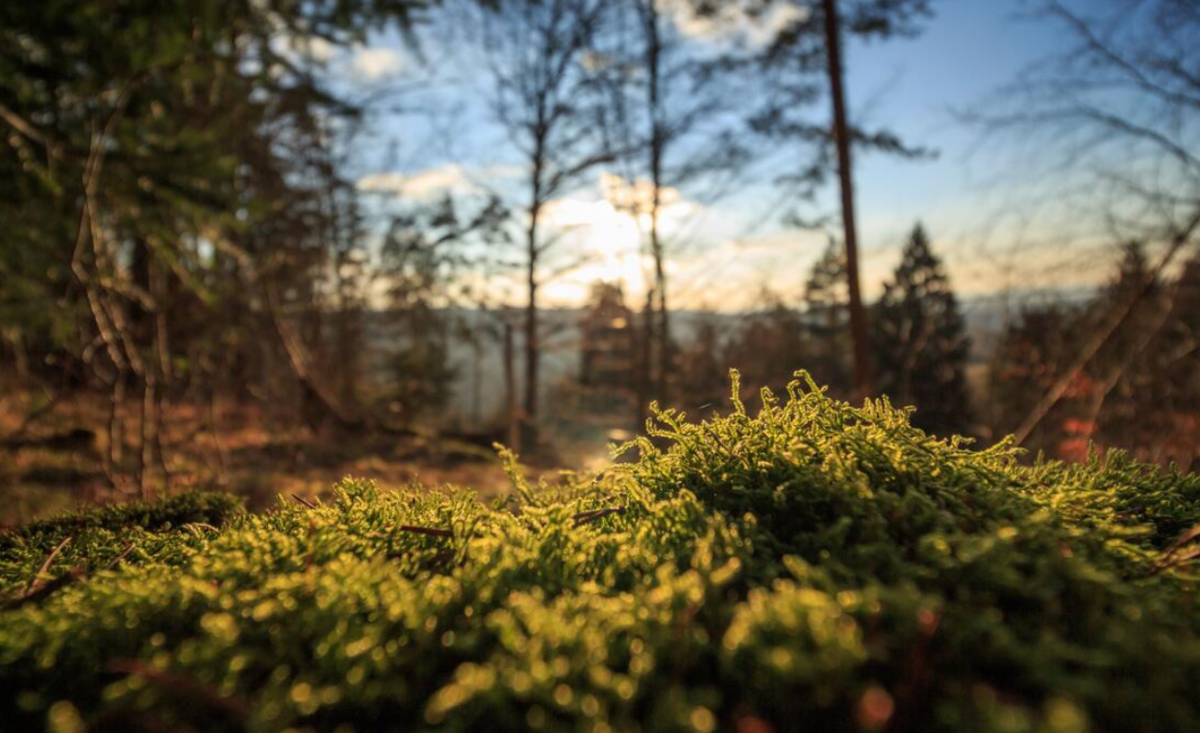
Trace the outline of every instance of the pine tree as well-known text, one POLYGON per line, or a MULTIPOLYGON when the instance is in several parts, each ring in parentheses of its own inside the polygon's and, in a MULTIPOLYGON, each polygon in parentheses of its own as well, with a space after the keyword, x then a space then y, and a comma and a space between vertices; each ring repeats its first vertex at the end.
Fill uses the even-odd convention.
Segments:
POLYGON ((849 396, 851 385, 851 348, 849 328, 849 302, 844 249, 839 241, 831 239, 821 258, 814 264, 806 285, 804 297, 806 328, 811 337, 812 353, 807 368, 820 383, 827 385, 833 395, 841 397, 849 396))
MULTIPOLYGON (((1078 308, 1062 303, 1028 305, 1020 309, 1006 325, 997 343, 990 371, 988 422, 993 437, 998 438, 1012 433, 1027 417, 1078 353, 1080 335, 1088 333, 1086 314, 1078 308)), ((1080 434, 1080 411, 1074 400, 1061 400, 1021 445, 1032 451, 1043 451, 1057 457, 1086 455, 1087 445, 1072 440, 1080 434)), ((1078 394, 1090 389, 1091 378, 1083 373, 1072 385, 1071 394, 1078 394)))
POLYGON ((448 194, 435 204, 413 209, 394 218, 379 250, 379 273, 385 283, 391 335, 397 347, 388 358, 394 380, 388 397, 390 410, 406 422, 448 406, 459 371, 450 361, 451 339, 479 337, 484 334, 466 335, 469 327, 457 309, 472 303, 472 292, 459 275, 468 268, 478 266, 498 243, 506 242, 504 228, 508 213, 497 199, 461 203, 448 194))
POLYGON ((598 387, 627 395, 633 387, 635 352, 633 311, 626 305, 623 290, 619 284, 602 281, 593 283, 588 305, 580 325, 581 351, 580 383, 586 386, 598 387))
POLYGON ((940 259, 931 250, 924 229, 918 224, 913 230, 891 282, 885 285, 885 292, 875 307, 873 343, 876 351, 880 392, 901 405, 914 405, 919 409, 913 422, 927 431, 941 434, 965 432, 970 422, 965 379, 965 368, 969 345, 961 313, 940 259))
POLYGON ((1142 244, 1135 242, 1125 244, 1113 277, 1083 307, 1051 306, 1024 311, 1006 330, 999 344, 992 376, 993 423, 999 436, 1019 425, 1080 353, 1082 336, 1094 332, 1111 312, 1136 297, 1137 307, 1088 364, 1074 377, 1067 391, 1023 444, 1026 448, 1047 452, 1057 458, 1083 460, 1094 447, 1127 449, 1142 459, 1176 464, 1187 470, 1200 456, 1200 442, 1195 438, 1200 421, 1200 370, 1194 357, 1200 337, 1200 258, 1187 263, 1174 283, 1157 276, 1142 244))
POLYGON ((754 395, 764 386, 778 393, 783 393, 793 378, 796 371, 808 367, 813 351, 808 339, 801 314, 765 288, 759 298, 760 307, 741 317, 725 348, 727 368, 738 368, 748 394, 754 395))
POLYGON ((1112 280, 1096 294, 1087 312, 1089 331, 1098 328, 1113 311, 1134 305, 1124 323, 1110 337, 1085 370, 1087 390, 1077 395, 1082 411, 1086 437, 1099 443, 1137 449, 1146 436, 1159 434, 1158 417, 1170 411, 1170 406, 1162 401, 1158 354, 1148 346, 1160 328, 1168 306, 1163 285, 1152 270, 1142 243, 1134 241, 1122 245, 1122 257, 1112 280))
POLYGON ((1187 263, 1174 283, 1158 278, 1140 242, 1125 244, 1124 253, 1113 281, 1099 293, 1092 308, 1101 315, 1131 298, 1139 299, 1136 309, 1096 358, 1091 370, 1095 375, 1096 388, 1089 401, 1089 414, 1094 423, 1094 440, 1101 445, 1126 449, 1145 459, 1189 466, 1197 457, 1198 443, 1195 437, 1200 418, 1200 375, 1195 356, 1200 315, 1198 293, 1200 289, 1200 260, 1194 259, 1187 263))
POLYGON ((1176 284, 1170 317, 1163 335, 1163 362, 1164 381, 1168 386, 1173 408, 1168 416, 1169 428, 1166 439, 1170 459, 1175 461, 1183 471, 1194 470, 1200 461, 1200 347, 1200 254, 1186 263, 1176 284))
POLYGON ((710 414, 715 408, 724 411, 728 394, 728 364, 725 359, 726 346, 718 316, 712 313, 702 313, 696 328, 695 335, 685 343, 680 350, 677 380, 679 402, 689 414, 699 416, 710 414))

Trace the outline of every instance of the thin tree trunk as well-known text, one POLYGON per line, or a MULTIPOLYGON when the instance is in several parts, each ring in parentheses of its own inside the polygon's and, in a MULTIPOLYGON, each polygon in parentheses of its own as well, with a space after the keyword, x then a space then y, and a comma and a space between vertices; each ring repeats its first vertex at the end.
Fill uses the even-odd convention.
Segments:
POLYGON ((503 362, 505 385, 505 415, 507 422, 508 447, 514 452, 518 452, 520 448, 520 422, 517 410, 517 395, 515 367, 515 350, 513 328, 512 324, 506 321, 504 325, 504 347, 503 362))
MULTIPOLYGON (((656 398, 665 405, 669 400, 669 379, 672 363, 669 320, 666 291, 664 257, 658 231, 659 207, 659 185, 656 181, 654 196, 651 232, 652 249, 654 253, 656 273, 654 291, 657 296, 657 311, 658 321, 654 336, 656 343, 657 358, 656 381, 656 398)), ((651 313, 655 308, 651 304, 651 313)))
POLYGON ((142 388, 141 415, 139 436, 137 477, 140 498, 144 499, 150 496, 150 484, 153 461, 153 448, 155 425, 155 412, 157 384, 154 374, 146 374, 142 381, 142 388))
POLYGON ((839 22, 835 0, 822 0, 832 107, 833 111, 834 135, 837 154, 846 257, 850 320, 854 365, 854 389, 857 400, 866 397, 871 393, 870 357, 866 316, 862 301, 859 280, 858 253, 853 194, 852 167, 848 124, 844 96, 839 22))
POLYGON ((102 128, 97 120, 93 123, 91 143, 83 178, 83 201, 70 268, 85 290, 92 318, 115 371, 110 387, 109 443, 104 468, 108 481, 114 490, 118 489, 116 474, 122 459, 123 432, 120 411, 125 395, 125 382, 130 372, 141 377, 143 372, 137 350, 133 346, 118 304, 112 303, 109 289, 101 275, 109 260, 101 239, 101 229, 98 219, 97 200, 108 144, 124 114, 131 90, 138 82, 134 80, 126 83, 102 128), (91 243, 91 273, 85 260, 86 246, 91 243))
POLYGON ((472 345, 473 357, 472 361, 471 412, 472 422, 477 425, 481 422, 482 416, 481 404, 482 400, 482 345, 479 341, 477 330, 472 345))
POLYGON ((668 402, 669 377, 671 370, 669 323, 665 277, 664 253, 660 231, 660 218, 662 205, 663 167, 667 136, 660 117, 661 35, 659 24, 659 15, 655 0, 648 0, 645 19, 647 34, 648 105, 651 117, 650 162, 652 185, 652 196, 650 218, 650 237, 651 249, 655 264, 655 290, 657 294, 658 321, 655 336, 657 359, 648 360, 648 367, 654 373, 656 398, 664 404, 668 402))
POLYGON ((162 266, 156 262, 153 264, 154 284, 154 298, 156 306, 155 321, 159 366, 164 385, 173 382, 173 366, 171 357, 166 304, 169 291, 168 277, 162 266))
POLYGON ((354 430, 365 427, 365 420, 347 414, 334 393, 316 374, 310 353, 293 331, 282 312, 275 283, 268 278, 264 283, 265 296, 272 322, 283 346, 293 373, 301 385, 303 391, 320 405, 324 412, 332 416, 343 429, 354 430))
POLYGON ((652 357, 655 308, 655 292, 652 288, 646 295, 646 300, 642 313, 642 322, 641 329, 635 327, 633 337, 635 339, 634 348, 638 356, 638 362, 635 377, 635 431, 640 431, 646 422, 652 376, 651 372, 653 361, 652 357))
POLYGON ((169 490, 172 475, 170 471, 163 446, 163 436, 165 423, 163 406, 168 385, 163 379, 158 385, 155 395, 153 429, 153 442, 152 447, 154 460, 160 472, 162 479, 162 486, 165 491, 169 490))
POLYGON ((123 459, 123 445, 124 437, 123 424, 120 411, 125 398, 125 381, 126 375, 122 372, 118 372, 114 378, 110 393, 108 429, 108 444, 105 456, 104 471, 113 489, 117 489, 116 474, 123 459))
POLYGON ((159 382, 153 406, 153 457, 161 473, 164 491, 169 489, 171 476, 163 449, 162 436, 164 426, 163 407, 166 391, 172 380, 173 373, 169 343, 169 333, 166 306, 168 289, 167 274, 159 263, 152 261, 152 268, 155 309, 155 336, 157 344, 158 376, 159 382))
POLYGON ((528 298, 525 317, 525 371, 524 418, 531 423, 536 420, 538 407, 539 367, 540 351, 537 302, 538 224, 541 206, 540 202, 540 172, 535 172, 533 188, 533 203, 530 210, 530 221, 527 233, 527 249, 528 259, 527 276, 528 298))

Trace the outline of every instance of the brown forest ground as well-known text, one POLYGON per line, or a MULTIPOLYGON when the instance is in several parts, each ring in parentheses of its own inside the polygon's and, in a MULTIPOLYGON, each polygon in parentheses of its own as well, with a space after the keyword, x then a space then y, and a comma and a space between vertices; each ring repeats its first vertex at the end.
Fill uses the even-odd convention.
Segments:
MULTIPOLYGON (((491 449, 469 443, 433 437, 404 437, 381 433, 342 433, 318 430, 269 418, 259 406, 222 401, 215 404, 215 421, 210 418, 209 404, 169 403, 164 405, 162 446, 167 477, 153 460, 147 476, 148 493, 159 494, 193 488, 224 490, 247 497, 250 507, 264 507, 279 495, 321 496, 345 475, 374 479, 388 487, 418 482, 427 486, 455 485, 493 494, 508 486, 503 468, 491 449)), ((10 383, 0 385, 0 526, 19 524, 86 503, 107 502, 139 496, 140 491, 136 477, 140 409, 135 400, 121 406, 125 436, 122 466, 111 481, 103 469, 107 446, 108 399, 98 395, 79 392, 60 399, 21 432, 19 446, 10 441, 30 414, 48 400, 44 392, 16 388, 10 383)), ((555 470, 552 466, 529 470, 533 476, 555 470)))

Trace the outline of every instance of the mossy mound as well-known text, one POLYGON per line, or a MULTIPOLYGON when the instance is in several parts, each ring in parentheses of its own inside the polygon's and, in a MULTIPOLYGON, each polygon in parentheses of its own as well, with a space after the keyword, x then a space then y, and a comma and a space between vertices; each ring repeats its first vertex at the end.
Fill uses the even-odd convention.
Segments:
POLYGON ((488 507, 469 493, 381 490, 349 480, 315 509, 285 502, 261 516, 237 512, 219 499, 192 497, 176 501, 222 508, 206 520, 183 511, 175 520, 134 523, 77 519, 5 537, 0 555, 0 587, 8 589, 8 610, 0 612, 0 723, 4 730, 172 729, 223 730, 884 731, 1181 731, 1200 721, 1200 700, 1191 690, 1200 668, 1196 579, 1176 538, 1200 519, 1200 477, 1161 471, 1113 455, 1077 467, 1045 462, 1022 468, 1008 445, 982 451, 924 435, 883 401, 853 409, 797 382, 783 405, 767 394, 760 415, 747 415, 735 393, 733 414, 696 425, 667 411, 650 430, 665 450, 642 438, 637 461, 616 465, 603 475, 530 488, 516 477, 513 495, 488 507), (68 536, 73 537, 31 589, 44 558, 68 536), (80 566, 75 581, 44 589, 80 566))

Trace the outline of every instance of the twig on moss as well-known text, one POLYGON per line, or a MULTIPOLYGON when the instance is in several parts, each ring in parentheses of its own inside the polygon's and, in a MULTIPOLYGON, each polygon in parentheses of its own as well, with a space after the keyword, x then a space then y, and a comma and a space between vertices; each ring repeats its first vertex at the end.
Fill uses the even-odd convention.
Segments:
POLYGON ((132 541, 126 541, 126 545, 123 551, 111 561, 110 561, 106 567, 107 570, 115 570, 133 550, 135 546, 132 541))
POLYGON ((59 590, 85 578, 87 574, 83 568, 76 567, 52 580, 44 583, 29 591, 7 600, 0 606, 0 610, 15 610, 29 603, 38 602, 59 590))
POLYGON ((626 506, 617 506, 588 511, 579 513, 572 517, 575 522, 575 526, 580 526, 597 521, 602 518, 614 514, 623 514, 626 510, 626 506))
POLYGON ((296 502, 310 509, 316 509, 317 505, 307 500, 296 493, 292 493, 291 496, 296 502))
POLYGON ((452 531, 448 529, 424 527, 407 525, 402 525, 397 528, 399 531, 438 537, 453 537, 452 531))
POLYGON ((1183 554, 1177 554, 1185 545, 1200 536, 1200 523, 1183 533, 1164 550, 1150 570, 1148 575, 1154 575, 1171 567, 1178 566, 1189 560, 1200 557, 1200 548, 1195 548, 1183 554))
POLYGON ((32 592, 42 576, 47 573, 56 558, 65 547, 68 544, 73 540, 73 536, 67 536, 48 555, 39 569, 27 584, 22 595, 27 596, 32 592))

